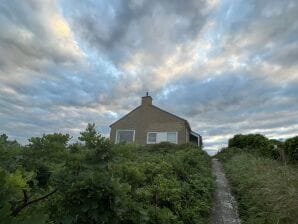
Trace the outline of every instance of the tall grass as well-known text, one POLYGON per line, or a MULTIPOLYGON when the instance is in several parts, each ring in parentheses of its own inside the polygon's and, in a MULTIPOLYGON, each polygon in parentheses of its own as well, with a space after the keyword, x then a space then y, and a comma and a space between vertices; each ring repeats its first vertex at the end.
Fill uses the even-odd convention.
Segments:
POLYGON ((243 152, 230 155, 225 157, 224 166, 228 177, 231 183, 232 189, 239 203, 239 211, 242 223, 247 224, 293 224, 298 223, 298 166, 286 166, 276 161, 266 158, 256 156, 248 153, 243 152))

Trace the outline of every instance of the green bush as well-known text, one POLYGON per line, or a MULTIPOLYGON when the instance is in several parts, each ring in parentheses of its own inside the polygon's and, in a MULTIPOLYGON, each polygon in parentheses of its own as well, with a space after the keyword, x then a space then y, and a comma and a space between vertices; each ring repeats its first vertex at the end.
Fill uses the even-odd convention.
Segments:
POLYGON ((223 148, 214 156, 217 158, 221 160, 221 161, 225 161, 230 159, 231 158, 236 154, 237 154, 247 151, 244 149, 233 147, 225 147, 227 148, 223 148))
POLYGON ((286 140, 284 145, 285 151, 289 158, 289 160, 296 162, 298 161, 298 136, 296 136, 292 138, 286 140))
POLYGON ((139 146, 131 144, 122 144, 112 145, 110 141, 96 132, 94 124, 89 124, 87 128, 80 136, 81 143, 67 144, 71 136, 62 134, 53 134, 30 138, 28 146, 21 146, 14 142, 10 142, 5 135, 0 137, 0 220, 8 220, 7 223, 62 223, 149 223, 208 223, 212 203, 213 181, 211 170, 210 157, 198 147, 191 144, 177 145, 168 143, 146 146, 139 146))
POLYGON ((269 159, 255 156, 249 153, 237 154, 224 162, 224 167, 230 181, 234 192, 238 201, 240 217, 243 224, 271 224, 276 223, 290 224, 297 223, 298 217, 298 178, 297 167, 285 166, 276 161, 269 159))
POLYGON ((17 207, 12 206, 18 204, 18 198, 21 198, 22 192, 28 188, 27 179, 22 171, 18 170, 12 173, 10 173, 0 168, 0 217, 1 223, 6 224, 44 224, 48 217, 39 210, 34 211, 34 212, 21 215, 16 217, 12 215, 12 211, 17 207))
POLYGON ((259 134, 249 134, 245 135, 239 134, 237 135, 236 135, 228 141, 228 150, 231 148, 237 148, 241 150, 237 150, 234 152, 242 151, 249 152, 261 155, 270 158, 278 160, 284 160, 283 155, 283 143, 276 140, 270 140, 264 136, 259 134))
MULTIPOLYGON (((73 176, 73 168, 65 168, 56 178, 59 184, 60 194, 52 199, 49 204, 51 219, 56 222, 62 222, 66 220, 72 223, 191 223, 208 223, 212 202, 213 180, 211 174, 210 158, 205 152, 192 145, 184 145, 180 146, 163 143, 155 146, 138 146, 130 144, 122 144, 114 145, 111 150, 112 159, 108 162, 107 166, 101 166, 101 164, 107 162, 99 159, 97 164, 90 167, 87 165, 73 176)), ((87 154, 85 162, 89 161, 87 154)))
POLYGON ((268 139, 262 135, 258 134, 249 134, 245 135, 240 134, 236 135, 233 138, 229 139, 228 146, 229 147, 230 147, 243 148, 241 149, 247 148, 251 149, 268 147, 269 143, 268 139))
POLYGON ((207 222, 212 204, 212 200, 213 180, 211 174, 210 159, 208 155, 198 148, 191 145, 175 145, 167 143, 162 143, 156 145, 140 147, 128 145, 126 150, 124 145, 117 153, 117 148, 115 154, 114 161, 111 167, 113 176, 120 178, 120 182, 127 183, 131 186, 131 193, 134 203, 140 204, 148 216, 148 221, 143 223, 202 223, 207 222))
POLYGON ((277 140, 270 140, 260 135, 235 135, 229 142, 229 147, 223 149, 215 156, 223 161, 226 172, 238 201, 240 214, 242 223, 253 224, 262 224, 281 223, 288 224, 297 223, 298 217, 298 183, 297 166, 291 165, 286 165, 288 160, 292 162, 297 161, 298 151, 298 137, 290 138, 284 143, 277 140))
POLYGON ((42 188, 46 188, 48 186, 50 177, 51 175, 51 173, 48 167, 44 165, 41 165, 37 167, 36 172, 36 178, 38 187, 42 188))

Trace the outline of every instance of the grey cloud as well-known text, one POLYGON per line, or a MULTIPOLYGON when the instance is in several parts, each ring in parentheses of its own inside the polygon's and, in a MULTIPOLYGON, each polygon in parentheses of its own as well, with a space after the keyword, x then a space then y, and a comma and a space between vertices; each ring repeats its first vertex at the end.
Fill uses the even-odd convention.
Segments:
POLYGON ((189 120, 193 129, 203 134, 207 148, 219 147, 226 143, 228 137, 234 134, 258 131, 273 136, 286 136, 297 133, 298 108, 297 103, 298 90, 297 69, 297 2, 288 0, 284 1, 232 1, 224 0, 210 7, 210 1, 116 1, 71 1, 67 0, 57 1, 12 1, 0 2, 0 29, 5 31, 0 34, 0 130, 23 141, 30 136, 57 131, 68 132, 76 136, 85 126, 87 122, 96 122, 100 131, 107 136, 109 130, 108 125, 138 105, 143 94, 148 91, 153 95, 155 104, 189 120), (60 25, 69 25, 70 33, 66 42, 58 38, 60 25), (234 68, 228 60, 235 56, 244 66, 236 65, 234 68), (192 61, 186 69, 179 69, 180 65, 192 61), (50 24, 57 18, 62 20, 60 24, 50 24), (201 61, 201 52, 206 54, 206 61, 201 61), (279 66, 279 71, 274 73, 274 66, 279 66), (170 70, 177 65, 178 71, 170 70), (284 78, 291 75, 289 80, 284 78), (155 70, 166 67, 160 71, 155 70), (179 47, 180 53, 176 52, 179 47))
POLYGON ((0 70, 6 73, 10 73, 11 70, 22 69, 28 69, 40 72, 48 61, 62 64, 68 62, 73 63, 79 60, 78 55, 62 46, 60 46, 61 39, 57 39, 48 23, 52 21, 55 22, 56 7, 52 1, 36 1, 32 0, 28 1, 5 1, 0 2, 0 29, 4 31, 0 35, 0 48, 2 53, 0 57, 1 65, 0 70))
POLYGON ((30 136, 57 131, 67 132, 78 135, 78 131, 72 131, 78 127, 83 129, 87 122, 96 122, 100 128, 106 127, 111 119, 105 110, 96 112, 95 108, 102 102, 100 96, 107 91, 113 81, 104 63, 84 64, 82 56, 72 39, 63 20, 54 1, 5 1, 0 3, 0 29, 5 31, 0 33, 0 47, 1 51, 0 60, 0 122, 1 130, 23 142, 30 136))
MULTIPOLYGON (((249 68, 258 70, 258 67, 263 64, 268 64, 272 67, 277 65, 282 67, 278 74, 272 75, 272 79, 284 79, 280 77, 287 76, 292 77, 297 74, 285 74, 284 69, 297 66, 297 64, 298 26, 297 22, 298 18, 298 5, 296 1, 287 0, 283 1, 276 0, 272 1, 264 0, 254 0, 252 1, 222 1, 216 12, 216 29, 215 33, 218 33, 213 41, 217 44, 217 51, 214 50, 209 53, 209 57, 226 57, 237 56, 242 62, 246 63, 249 68)), ((265 74, 269 78, 269 74, 265 74)), ((270 73, 272 71, 266 71, 270 73)))
MULTIPOLYGON (((95 47, 101 52, 103 51, 110 56, 115 63, 124 60, 136 51, 145 51, 145 53, 154 57, 159 57, 170 52, 175 48, 175 44, 189 40, 196 36, 205 21, 206 17, 203 12, 206 7, 206 1, 131 1, 121 2, 115 1, 101 2, 91 1, 76 2, 74 7, 64 7, 64 13, 72 25, 73 28, 77 30, 77 34, 80 38, 88 43, 90 47, 95 47), (80 7, 80 11, 75 9, 80 7)), ((63 4, 68 6, 74 2, 64 1, 63 4)))
POLYGON ((168 94, 157 94, 161 96, 157 100, 158 104, 183 117, 186 117, 191 123, 194 129, 198 131, 205 131, 204 135, 213 136, 229 134, 248 133, 256 129, 266 132, 265 130, 283 127, 290 127, 297 124, 298 116, 298 107, 296 103, 298 99, 298 82, 281 85, 269 82, 251 74, 226 74, 219 77, 210 77, 206 80, 190 78, 185 77, 172 83, 168 88, 173 90, 166 93, 168 94))

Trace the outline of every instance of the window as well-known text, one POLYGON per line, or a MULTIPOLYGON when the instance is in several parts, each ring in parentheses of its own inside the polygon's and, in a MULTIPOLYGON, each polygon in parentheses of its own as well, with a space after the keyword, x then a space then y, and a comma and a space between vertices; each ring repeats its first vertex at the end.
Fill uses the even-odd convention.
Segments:
POLYGON ((177 144, 178 142, 177 137, 178 133, 176 132, 148 132, 147 135, 147 144, 154 144, 162 142, 169 142, 177 144))
POLYGON ((168 132, 167 135, 167 141, 173 143, 177 144, 177 132, 168 132))
POLYGON ((148 133, 148 142, 151 143, 156 143, 157 137, 157 133, 148 133))
POLYGON ((135 130, 117 130, 116 133, 116 143, 125 142, 130 143, 134 142, 135 134, 135 130))

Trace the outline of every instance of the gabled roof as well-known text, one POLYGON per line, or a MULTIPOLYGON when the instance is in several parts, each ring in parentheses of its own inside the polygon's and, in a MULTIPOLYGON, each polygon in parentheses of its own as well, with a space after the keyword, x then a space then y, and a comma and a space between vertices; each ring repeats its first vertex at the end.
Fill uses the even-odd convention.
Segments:
POLYGON ((113 123, 108 126, 111 127, 117 123, 121 120, 122 120, 129 115, 140 108, 141 108, 141 105, 137 107, 125 115, 123 116, 119 119, 113 123))
POLYGON ((191 130, 190 129, 190 134, 196 136, 197 137, 201 137, 201 135, 191 130))
MULTIPOLYGON (((149 105, 152 107, 159 110, 172 116, 180 120, 184 121, 189 129, 190 130, 191 130, 190 126, 187 120, 180 117, 176 115, 162 109, 154 105, 149 105)), ((129 115, 137 110, 143 106, 141 105, 137 107, 136 108, 125 115, 110 125, 109 127, 111 127, 128 116, 129 115)))
POLYGON ((178 119, 184 121, 189 129, 190 129, 190 126, 187 120, 180 117, 176 115, 162 109, 156 106, 152 105, 151 106, 157 109, 170 115, 173 116, 178 119))

